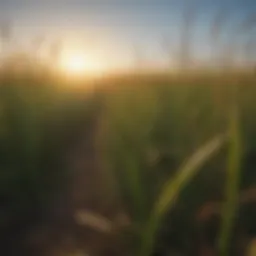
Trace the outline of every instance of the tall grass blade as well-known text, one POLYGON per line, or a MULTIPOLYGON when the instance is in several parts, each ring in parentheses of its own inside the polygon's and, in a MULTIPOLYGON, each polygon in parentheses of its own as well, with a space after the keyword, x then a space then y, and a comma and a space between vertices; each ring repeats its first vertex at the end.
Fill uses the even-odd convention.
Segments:
POLYGON ((218 50, 219 50, 221 45, 220 43, 222 34, 225 26, 227 22, 229 17, 227 8, 222 7, 218 12, 214 18, 211 24, 210 30, 210 37, 212 45, 212 47, 213 61, 218 60, 216 61, 220 61, 219 57, 220 58, 218 50), (215 56, 217 52, 217 58, 219 59, 215 59, 215 56))
POLYGON ((220 149, 223 144, 224 140, 224 136, 217 136, 205 145, 198 149, 184 164, 177 172, 176 177, 172 177, 167 181, 159 195, 157 202, 153 210, 146 228, 146 232, 143 238, 142 243, 141 253, 139 255, 147 256, 152 252, 154 245, 154 239, 161 220, 164 216, 174 205, 180 193, 184 188, 199 171, 202 166, 220 149))
POLYGON ((186 69, 191 66, 192 54, 192 34, 196 19, 197 11, 196 1, 187 1, 185 7, 182 19, 181 30, 180 28, 181 33, 180 44, 179 62, 180 68, 184 68, 186 69))
POLYGON ((241 162, 242 151, 241 150, 241 141, 239 125, 239 115, 237 105, 233 107, 230 117, 229 130, 230 139, 229 144, 229 153, 227 167, 226 190, 226 201, 224 204, 223 209, 222 224, 218 243, 219 255, 221 256, 225 256, 229 255, 229 246, 231 238, 233 228, 233 224, 236 216, 237 206, 238 208, 240 178, 241 162))
POLYGON ((255 29, 256 25, 256 14, 254 11, 253 13, 245 17, 245 19, 240 24, 233 27, 229 36, 227 44, 224 47, 223 58, 224 56, 224 63, 228 66, 232 66, 234 63, 237 56, 237 52, 239 52, 240 44, 240 39, 247 34, 251 32, 255 29))

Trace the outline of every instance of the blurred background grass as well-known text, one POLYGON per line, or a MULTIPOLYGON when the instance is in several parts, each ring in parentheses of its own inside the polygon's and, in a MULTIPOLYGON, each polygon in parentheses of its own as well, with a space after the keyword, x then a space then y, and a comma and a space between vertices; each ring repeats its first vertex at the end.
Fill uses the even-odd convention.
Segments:
POLYGON ((118 255, 127 253, 143 255, 150 255, 154 252, 163 255, 175 250, 186 255, 208 255, 213 251, 217 255, 242 255, 255 234, 255 163, 254 94, 255 73, 209 75, 203 73, 183 76, 165 75, 158 76, 150 75, 123 77, 115 80, 106 78, 88 82, 95 85, 96 91, 88 93, 85 89, 71 90, 56 76, 49 74, 28 74, 18 77, 6 73, 1 75, 1 219, 1 242, 9 253, 11 245, 16 245, 12 249, 28 255, 29 250, 44 247, 47 255, 50 246, 57 247, 65 234, 73 241, 70 245, 94 252, 96 246, 99 255, 107 255, 108 250, 118 255), (110 232, 116 238, 106 247, 102 241, 110 241, 95 234, 94 242, 86 242, 94 230, 77 224, 74 220, 75 211, 92 211, 112 221, 113 225, 122 227, 110 232), (168 202, 160 221, 157 221, 157 230, 151 217, 161 201, 160 193, 167 182, 172 192, 165 192, 165 197, 168 202), (222 253, 218 254, 217 240, 221 231, 221 203, 228 199, 223 218, 226 231, 222 253), (47 227, 46 238, 38 238, 38 242, 24 240, 35 226, 41 232, 39 227, 47 227), (220 150, 209 151, 202 145, 211 145, 213 138, 217 135, 224 136, 220 150), (182 164, 188 158, 188 166, 196 175, 183 174, 182 164), (194 167, 189 164, 194 154, 200 154, 199 166, 194 167), (231 112, 234 104, 239 112, 239 120, 233 121, 231 112), (58 238, 43 242, 52 233, 61 233, 58 238), (141 252, 141 247, 145 243, 149 243, 150 247, 149 251, 141 252), (148 238, 150 225, 154 230, 154 237, 148 238), (182 175, 187 180, 184 186, 179 186, 182 175), (243 144, 232 142, 238 135, 243 144), (234 186, 229 193, 225 195, 226 187, 234 186), (235 125, 229 135, 230 122, 235 125), (233 88, 237 88, 235 104, 233 88), (227 164, 228 158, 235 163, 227 164), (118 222, 118 216, 124 216, 118 222), (233 219, 232 224, 225 224, 233 219))
MULTIPOLYGON (((256 121, 255 88, 256 76, 254 64, 241 67, 234 65, 237 43, 235 39, 238 33, 247 33, 252 27, 255 16, 249 16, 232 32, 225 49, 218 42, 227 17, 223 9, 212 22, 210 30, 214 53, 213 67, 193 68, 192 43, 191 33, 197 12, 195 6, 187 6, 184 16, 176 68, 162 71, 143 69, 143 61, 137 59, 139 66, 125 74, 104 75, 96 78, 88 75, 72 78, 38 62, 35 51, 28 56, 13 53, 3 60, 0 75, 0 250, 3 255, 112 255, 137 255, 141 256, 160 255, 198 255, 203 256, 224 255, 254 255, 256 230, 256 172, 256 121)), ((61 49, 57 42, 51 49, 51 60, 56 64, 61 49)), ((9 32, 2 39, 6 47, 10 42, 9 32)), ((244 50, 250 56, 253 44, 247 44, 244 50)))

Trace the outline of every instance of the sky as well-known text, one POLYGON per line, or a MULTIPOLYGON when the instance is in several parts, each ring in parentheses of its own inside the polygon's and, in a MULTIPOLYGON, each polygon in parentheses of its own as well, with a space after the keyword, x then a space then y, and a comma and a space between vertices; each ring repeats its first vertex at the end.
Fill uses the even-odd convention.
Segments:
MULTIPOLYGON (((135 0, 41 0, 0 0, 0 20, 11 22, 13 30, 13 37, 20 47, 31 47, 30 43, 38 36, 42 36, 48 41, 60 39, 64 48, 83 49, 94 54, 98 55, 116 65, 129 65, 138 59, 142 59, 149 63, 160 64, 175 60, 180 45, 182 25, 186 15, 186 7, 190 6, 194 17, 190 22, 192 34, 191 38, 193 53, 197 59, 207 59, 212 53, 211 43, 214 39, 210 35, 211 25, 222 8, 224 12, 222 37, 223 43, 235 29, 248 15, 256 14, 256 0, 250 0, 135 0)), ((243 42, 254 32, 250 31, 239 35, 238 41, 243 42)))

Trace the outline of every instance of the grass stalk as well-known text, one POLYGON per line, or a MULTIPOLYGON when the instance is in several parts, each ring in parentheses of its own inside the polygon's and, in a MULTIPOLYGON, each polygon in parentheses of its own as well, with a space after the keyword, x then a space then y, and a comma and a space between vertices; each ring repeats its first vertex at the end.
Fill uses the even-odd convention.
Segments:
MULTIPOLYGON (((218 244, 219 256, 229 256, 229 247, 232 236, 232 233, 239 203, 239 192, 240 182, 241 162, 242 154, 241 145, 241 138, 239 124, 239 113, 238 106, 235 101, 231 109, 229 125, 229 137, 230 135, 229 144, 229 152, 227 162, 226 192, 225 198, 225 202, 223 206, 222 215, 222 223, 219 238, 218 244)), ((236 97, 237 92, 234 93, 234 100, 236 97)))

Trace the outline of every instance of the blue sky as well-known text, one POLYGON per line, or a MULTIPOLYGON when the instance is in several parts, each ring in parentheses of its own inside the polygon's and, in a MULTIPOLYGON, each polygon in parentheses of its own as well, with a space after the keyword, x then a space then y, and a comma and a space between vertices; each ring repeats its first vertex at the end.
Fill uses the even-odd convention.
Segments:
MULTIPOLYGON (((160 61, 166 57, 166 51, 164 50, 169 44, 172 52, 178 49, 180 34, 180 30, 186 2, 190 3, 194 0, 187 1, 181 0, 139 0, 135 1, 131 0, 63 0, 0 0, 0 17, 11 21, 14 28, 15 39, 22 41, 28 41, 41 34, 48 38, 53 38, 60 37, 67 42, 71 38, 81 42, 88 48, 97 48, 99 52, 105 49, 105 52, 115 51, 114 55, 123 58, 132 58, 133 50, 134 45, 149 60, 158 60, 160 61)), ((196 12, 196 16, 193 27, 193 50, 195 55, 201 58, 207 57, 211 51, 210 47, 209 26, 220 9, 224 7, 227 13, 228 18, 223 29, 223 41, 231 29, 244 20, 246 16, 256 12, 256 0, 195 0, 196 12)), ((241 41, 242 39, 249 35, 241 35, 241 41)))

